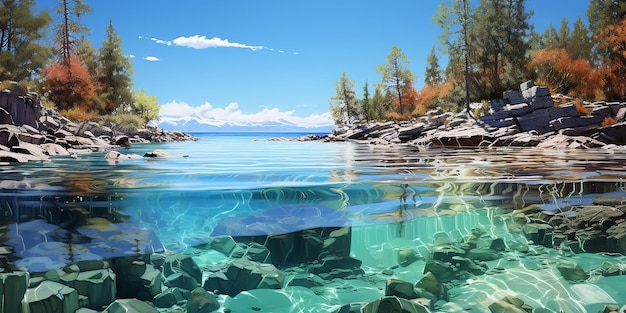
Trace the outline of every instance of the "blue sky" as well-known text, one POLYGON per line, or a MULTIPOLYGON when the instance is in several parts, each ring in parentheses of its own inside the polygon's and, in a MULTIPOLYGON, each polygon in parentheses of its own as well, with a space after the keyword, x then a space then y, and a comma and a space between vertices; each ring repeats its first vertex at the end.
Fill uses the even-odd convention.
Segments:
MULTIPOLYGON (((432 46, 438 44, 439 27, 431 21, 441 1, 435 0, 405 0, 383 1, 362 0, 272 1, 131 1, 125 0, 85 1, 93 10, 80 21, 92 30, 89 36, 94 46, 100 47, 109 19, 122 39, 124 53, 133 56, 135 89, 144 88, 149 95, 157 95, 165 119, 193 115, 216 124, 227 123, 263 122, 281 119, 307 126, 329 124, 328 101, 335 93, 335 84, 344 70, 354 79, 359 97, 366 80, 371 86, 381 80, 375 71, 376 65, 383 64, 393 45, 400 47, 408 57, 412 71, 417 75, 416 88, 422 86, 426 58, 432 46)), ((527 7, 535 12, 531 20, 537 30, 542 32, 550 21, 557 27, 563 17, 569 18, 571 26, 580 15, 584 17, 589 1, 579 0, 527 0, 527 7)), ((38 1, 38 7, 52 9, 58 4, 56 0, 38 1)))

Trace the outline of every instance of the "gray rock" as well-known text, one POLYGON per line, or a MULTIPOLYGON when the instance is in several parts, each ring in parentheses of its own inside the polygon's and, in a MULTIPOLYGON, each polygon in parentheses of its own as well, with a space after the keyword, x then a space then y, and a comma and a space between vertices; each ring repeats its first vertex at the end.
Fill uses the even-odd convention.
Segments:
POLYGON ((427 313, 431 312, 427 307, 422 304, 417 300, 409 300, 400 298, 393 296, 389 296, 378 299, 364 305, 361 309, 361 313, 396 313, 394 312, 403 313, 427 313))
MULTIPOLYGON (((23 313, 74 313, 79 307, 79 298, 78 293, 75 289, 62 284, 50 281, 42 281, 37 287, 28 289, 23 297, 22 304, 23 313)), ((21 312, 19 311, 8 311, 6 306, 5 312, 21 312)))
POLYGON ((589 274, 583 270, 581 266, 574 262, 562 260, 557 263, 556 268, 565 279, 570 281, 574 281, 585 280, 589 278, 589 274))
POLYGON ((415 285, 416 288, 422 289, 435 296, 436 300, 440 300, 449 301, 449 297, 447 289, 437 278, 433 273, 427 272, 415 285))
POLYGON ((202 273, 197 265, 193 259, 191 255, 177 254, 174 254, 166 256, 162 269, 163 267, 163 274, 167 277, 175 273, 184 272, 188 274, 192 277, 198 282, 202 282, 202 273))
POLYGON ((188 313, 208 313, 216 310, 220 308, 220 306, 216 298, 213 294, 208 292, 202 288, 198 287, 191 292, 191 295, 186 308, 188 313))
POLYGON ((178 287, 182 289, 190 290, 190 291, 198 287, 198 281, 185 272, 178 272, 180 273, 175 273, 166 277, 165 281, 163 282, 165 286, 170 287, 178 287))
POLYGON ((418 297, 414 289, 413 284, 408 282, 397 279, 387 279, 385 287, 385 296, 394 296, 406 299, 414 299, 418 297))
POLYGON ((0 273, 0 281, 2 281, 3 290, 4 306, 4 312, 20 312, 21 304, 21 300, 24 296, 29 285, 29 278, 30 276, 28 272, 14 272, 12 273, 0 273))
POLYGON ((154 307, 146 302, 136 299, 118 299, 109 305, 102 313, 159 313, 159 311, 154 307))
POLYGON ((161 293, 155 296, 154 302, 156 307, 161 308, 168 308, 181 302, 185 299, 182 292, 181 292, 180 288, 175 287, 173 288, 168 288, 161 293))

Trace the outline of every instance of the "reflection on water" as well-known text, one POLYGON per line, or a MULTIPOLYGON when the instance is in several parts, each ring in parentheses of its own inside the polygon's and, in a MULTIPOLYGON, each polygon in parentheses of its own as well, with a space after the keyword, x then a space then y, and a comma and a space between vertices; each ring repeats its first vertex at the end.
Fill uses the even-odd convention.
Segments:
MULTIPOLYGON (((590 205, 601 195, 626 198, 626 154, 602 150, 584 151, 499 148, 486 150, 374 146, 349 143, 291 142, 256 140, 254 136, 203 135, 200 142, 138 145, 120 152, 141 154, 156 149, 165 149, 177 157, 160 160, 132 159, 112 164, 105 161, 101 153, 4 168, 0 184, 1 230, 0 265, 6 270, 17 267, 37 271, 53 269, 82 260, 90 260, 168 251, 189 252, 213 240, 212 235, 262 235, 266 224, 266 234, 284 231, 297 233, 311 228, 351 226, 351 256, 361 262, 366 275, 377 275, 391 268, 379 281, 394 277, 413 282, 422 278, 426 260, 432 257, 434 247, 464 245, 476 229, 481 229, 478 246, 500 237, 508 246, 498 259, 486 261, 484 275, 472 275, 463 283, 450 283, 450 300, 440 311, 459 311, 471 306, 483 306, 511 294, 523 297, 535 307, 581 313, 605 299, 626 304, 626 295, 610 293, 625 280, 597 279, 574 285, 563 279, 554 268, 554 262, 564 258, 563 249, 530 243, 521 228, 539 217, 523 210, 533 206, 551 214, 573 212, 572 207, 590 205), (397 251, 414 251, 417 257, 404 267, 397 251), (593 293, 596 299, 581 295, 593 293)), ((287 312, 303 312, 307 307, 328 311, 330 306, 374 299, 380 292, 378 285, 363 286, 359 292, 343 289, 341 280, 304 291, 288 287, 273 296, 289 303, 287 312)), ((571 256, 588 271, 598 267, 596 263, 607 262, 626 266, 622 255, 579 253, 571 256)), ((225 301, 234 312, 241 298, 258 302, 266 291, 249 290, 225 301)), ((194 253, 194 257, 209 264, 224 257, 206 257, 207 251, 194 253)), ((356 287, 362 280, 349 282, 356 287)))

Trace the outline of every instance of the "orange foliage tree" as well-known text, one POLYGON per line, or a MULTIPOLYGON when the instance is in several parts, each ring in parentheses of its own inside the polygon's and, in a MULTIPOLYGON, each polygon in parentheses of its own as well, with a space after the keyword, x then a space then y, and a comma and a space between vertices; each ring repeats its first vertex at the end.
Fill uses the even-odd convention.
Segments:
POLYGON ((599 36, 599 42, 598 46, 599 50, 604 52, 602 59, 602 70, 606 85, 606 97, 622 99, 626 98, 626 19, 622 19, 619 23, 613 24, 606 26, 599 36))
POLYGON ((42 70, 41 73, 44 79, 44 87, 47 93, 47 97, 61 110, 69 110, 78 108, 87 111, 90 109, 95 88, 92 83, 91 76, 85 66, 80 62, 78 57, 72 56, 67 64, 54 62, 48 67, 42 70))
POLYGON ((539 80, 546 84, 554 93, 566 94, 579 97, 583 97, 588 99, 595 98, 599 91, 603 89, 604 84, 600 72, 585 60, 581 59, 572 59, 569 54, 565 49, 543 49, 534 53, 528 65, 530 69, 536 72, 539 80))
POLYGON ((441 102, 448 94, 452 88, 452 80, 449 80, 443 83, 431 85, 427 84, 417 93, 417 98, 415 104, 414 114, 418 115, 422 115, 426 113, 428 109, 436 107, 441 104, 441 102))

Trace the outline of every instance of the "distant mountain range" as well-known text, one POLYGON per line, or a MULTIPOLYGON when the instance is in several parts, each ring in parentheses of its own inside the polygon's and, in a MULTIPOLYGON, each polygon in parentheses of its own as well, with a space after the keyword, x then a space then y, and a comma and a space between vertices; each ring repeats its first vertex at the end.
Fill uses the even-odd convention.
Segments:
POLYGON ((275 121, 267 122, 227 122, 207 119, 197 116, 187 116, 183 117, 162 117, 157 126, 162 129, 171 131, 194 132, 287 132, 310 133, 329 133, 335 127, 332 125, 298 125, 292 122, 283 119, 279 119, 275 121))

